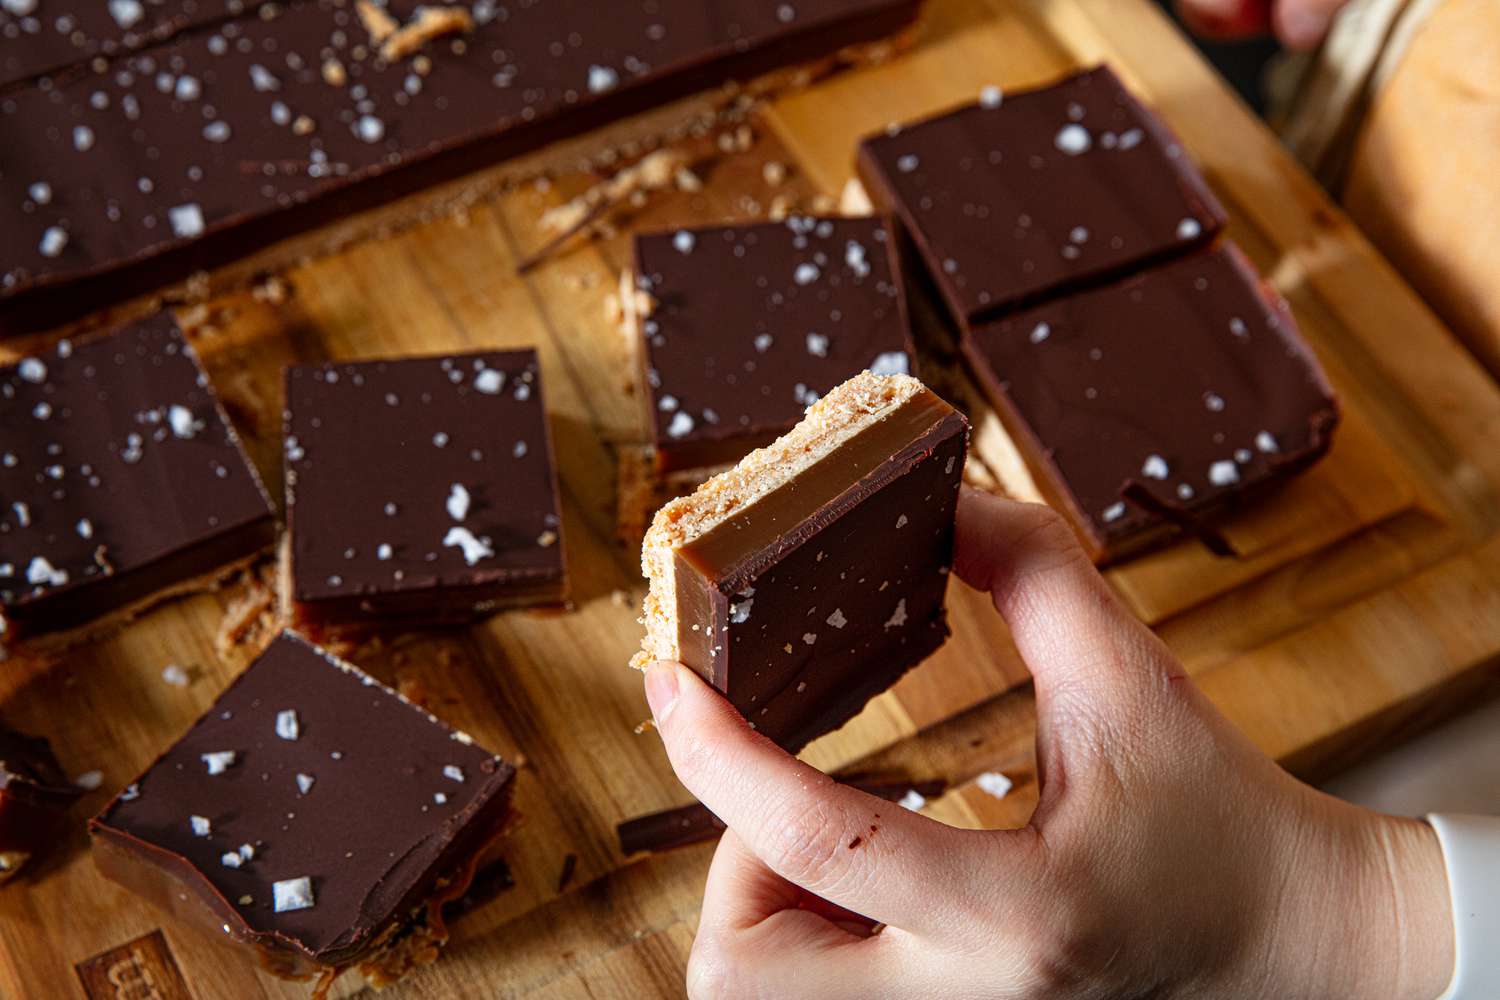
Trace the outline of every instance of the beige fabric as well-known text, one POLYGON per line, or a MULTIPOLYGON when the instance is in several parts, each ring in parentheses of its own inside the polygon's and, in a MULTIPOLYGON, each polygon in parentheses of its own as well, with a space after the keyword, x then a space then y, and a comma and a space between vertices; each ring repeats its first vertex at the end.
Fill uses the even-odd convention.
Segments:
POLYGON ((1489 369, 1500 379, 1500 4, 1494 0, 1441 0, 1412 32, 1405 54, 1384 78, 1360 130, 1342 197, 1350 214, 1489 369))

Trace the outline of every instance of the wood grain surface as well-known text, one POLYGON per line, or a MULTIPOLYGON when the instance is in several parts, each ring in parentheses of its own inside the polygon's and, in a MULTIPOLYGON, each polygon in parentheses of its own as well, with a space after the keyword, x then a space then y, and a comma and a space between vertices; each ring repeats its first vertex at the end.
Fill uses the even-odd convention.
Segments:
MULTIPOLYGON (((585 190, 597 178, 571 173, 476 200, 459 211, 287 270, 284 301, 240 292, 183 312, 215 383, 274 492, 280 489, 280 367, 290 362, 534 345, 540 354, 561 473, 573 609, 506 613, 476 628, 398 637, 359 652, 358 663, 522 765, 516 801, 524 820, 506 851, 517 885, 457 920, 450 953, 385 996, 678 996, 710 847, 630 860, 619 855, 613 828, 621 819, 687 801, 653 734, 634 731, 648 714, 636 675, 624 667, 639 640, 638 556, 615 541, 617 454, 642 440, 641 405, 624 379, 626 343, 605 312, 632 230, 765 215, 777 200, 807 210, 843 189, 860 135, 969 99, 985 84, 1015 89, 1106 60, 1175 127, 1231 213, 1230 232, 1287 297, 1349 411, 1334 450, 1318 469, 1229 528, 1240 558, 1222 560, 1187 542, 1108 571, 1119 594, 1170 643, 1214 701, 1266 751, 1309 776, 1377 749, 1500 684, 1500 394, 1400 280, 1146 0, 934 0, 910 51, 883 65, 842 74, 772 103, 751 120, 749 148, 723 152, 710 134, 693 149, 702 190, 672 192, 620 210, 602 238, 575 241, 522 278, 515 265, 547 241, 540 214, 585 190)), ((17 727, 49 734, 70 771, 104 770, 104 788, 86 797, 60 850, 0 895, 0 996, 191 996, 201 998, 303 997, 308 987, 274 980, 233 949, 169 920, 98 876, 89 860, 81 823, 181 733, 254 654, 251 644, 220 654, 214 636, 243 585, 163 606, 115 636, 50 664, 16 661, 0 672, 0 715, 17 727), (158 992, 110 993, 109 972, 160 978, 158 992), (186 689, 162 681, 169 662, 189 670, 186 689)), ((815 743, 804 756, 825 769, 848 767, 946 777, 957 787, 927 811, 958 826, 1023 824, 1035 799, 1032 704, 1025 670, 984 598, 953 586, 954 640, 844 729, 815 743), (1010 775, 1015 789, 997 800, 971 781, 989 769, 1010 775)), ((917 309, 934 384, 974 406, 982 465, 1005 460, 930 308, 917 309)), ((362 991, 350 975, 335 996, 362 991)))

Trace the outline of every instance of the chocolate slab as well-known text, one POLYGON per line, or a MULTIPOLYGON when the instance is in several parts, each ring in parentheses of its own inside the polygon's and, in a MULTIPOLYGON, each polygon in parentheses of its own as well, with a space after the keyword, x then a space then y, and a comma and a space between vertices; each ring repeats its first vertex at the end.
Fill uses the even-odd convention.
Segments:
POLYGON ((0 885, 15 877, 29 860, 56 842, 58 829, 67 811, 84 791, 67 779, 46 739, 27 735, 0 724, 0 885))
POLYGON ((856 168, 875 206, 898 216, 953 318, 959 322, 981 318, 1015 304, 1192 248, 1211 240, 1225 223, 1225 214, 1167 125, 1135 99, 1107 67, 1098 67, 1037 90, 1002 96, 997 88, 987 88, 975 104, 862 141, 856 168))
MULTIPOLYGON (((104 73, 21 88, 0 100, 0 334, 56 322, 239 258, 274 241, 679 98, 835 54, 846 47, 885 38, 913 22, 919 0, 812 0, 777 5, 750 0, 664 0, 652 3, 475 3, 472 31, 432 39, 412 53, 385 59, 348 0, 306 0, 279 6, 112 61, 104 73)), ((408 22, 419 5, 409 0, 391 0, 388 13, 398 22, 408 22)))
MULTIPOLYGON (((779 485, 717 521, 706 532, 671 549, 677 657, 711 683, 762 733, 792 751, 849 720, 873 697, 938 648, 949 636, 944 599, 952 555, 954 518, 968 435, 966 418, 920 384, 915 394, 779 485)), ((837 421, 848 391, 841 386, 809 412, 808 425, 837 421)), ((884 381, 866 374, 856 381, 884 381)))
MULTIPOLYGON (((621 853, 627 856, 639 852, 660 852, 710 840, 725 830, 727 826, 700 803, 640 816, 616 825, 621 853)), ((899 801, 912 792, 923 798, 935 798, 946 790, 947 782, 941 779, 922 781, 898 780, 850 780, 846 784, 888 801, 899 801)))
POLYGON ((829 219, 793 215, 786 222, 688 229, 636 236, 634 250, 636 283, 654 302, 649 316, 640 318, 646 405, 660 472, 731 463, 790 429, 814 400, 863 369, 912 374, 914 354, 894 241, 884 220, 873 218, 829 219))
POLYGON ((96 57, 126 53, 167 39, 184 30, 222 21, 258 8, 266 0, 115 0, 55 3, 38 0, 6 0, 0 4, 0 92, 41 75, 71 69, 84 70, 96 57))
POLYGON ((968 332, 961 341, 964 354, 1051 502, 1069 516, 1096 560, 1114 559, 1177 529, 1193 530, 1313 463, 1327 451, 1340 413, 1331 389, 1284 301, 1263 283, 1238 248, 1228 243, 1103 287, 1068 296, 968 332))
POLYGON ((268 547, 275 533, 273 508, 191 349, 169 314, 162 314, 76 345, 65 340, 49 351, 0 370, 0 494, 6 501, 0 523, 0 652, 46 632, 59 640, 111 615, 127 613, 163 590, 178 590, 268 547))
POLYGON ((428 905, 463 895, 477 859, 494 840, 507 813, 514 768, 362 672, 285 632, 222 694, 195 725, 90 823, 95 859, 106 876, 235 943, 252 947, 275 972, 305 974, 363 962, 378 964, 380 948, 393 947, 429 919, 428 905))
POLYGON ((315 625, 389 621, 434 623, 466 621, 499 608, 562 600, 565 582, 556 473, 536 354, 530 349, 436 357, 295 366, 286 371, 286 491, 292 590, 300 620, 315 625))

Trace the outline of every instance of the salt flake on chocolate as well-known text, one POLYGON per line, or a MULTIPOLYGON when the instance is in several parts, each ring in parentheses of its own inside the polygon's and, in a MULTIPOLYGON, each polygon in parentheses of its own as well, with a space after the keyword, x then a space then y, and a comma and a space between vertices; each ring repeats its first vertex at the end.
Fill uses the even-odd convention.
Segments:
POLYGON ((1235 463, 1230 460, 1220 460, 1211 464, 1209 471, 1209 479, 1212 484, 1218 486, 1226 486, 1236 484, 1239 480, 1239 474, 1235 463))
POLYGON ((181 439, 191 439, 204 426, 202 422, 195 420, 191 411, 182 405, 172 405, 168 410, 168 422, 174 435, 181 439))
POLYGON ((196 203, 186 203, 168 209, 169 224, 175 236, 182 238, 192 238, 203 234, 205 222, 200 206, 196 203))
POLYGON ((26 574, 28 582, 38 586, 46 585, 57 587, 67 583, 69 576, 66 570, 53 567, 49 561, 43 556, 36 556, 31 560, 26 574))
POLYGON ((619 76, 617 71, 609 67, 598 65, 590 65, 588 72, 588 78, 587 83, 590 93, 602 93, 613 89, 618 85, 619 76))
POLYGON ((480 560, 494 555, 494 551, 485 539, 478 538, 466 528, 458 526, 449 529, 443 540, 444 547, 457 547, 461 549, 466 563, 471 566, 477 564, 480 560))
POLYGON ((456 521, 463 521, 470 510, 471 498, 467 489, 461 484, 456 483, 451 486, 451 491, 446 501, 446 509, 451 518, 456 521))
POLYGON ((476 391, 490 395, 498 394, 504 386, 504 373, 494 369, 485 368, 475 376, 473 384, 476 391))
POLYGON ((45 230, 38 247, 39 252, 45 257, 54 258, 59 256, 68 243, 68 233, 59 226, 51 226, 45 230))
POLYGON ((302 877, 278 881, 273 884, 274 911, 280 913, 312 908, 315 904, 311 881, 309 877, 302 877))
POLYGON ((201 754, 200 758, 206 766, 207 772, 210 776, 221 774, 234 764, 237 758, 237 752, 230 750, 225 750, 201 754))
POLYGON ((120 28, 128 30, 141 21, 145 12, 142 4, 137 0, 109 0, 107 7, 109 13, 120 28))
POLYGON ((1056 135, 1054 141, 1055 147, 1067 155, 1079 155, 1091 149, 1092 142, 1089 132, 1083 127, 1075 123, 1070 123, 1061 128, 1056 135))

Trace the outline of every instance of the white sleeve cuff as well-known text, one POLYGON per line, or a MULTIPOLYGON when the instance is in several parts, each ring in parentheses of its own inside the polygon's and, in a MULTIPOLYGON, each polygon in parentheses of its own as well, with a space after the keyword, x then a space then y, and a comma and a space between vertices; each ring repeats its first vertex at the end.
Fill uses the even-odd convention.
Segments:
POLYGON ((1500 997, 1500 817, 1449 815, 1427 815, 1426 820, 1435 831, 1442 849, 1451 897, 1454 928, 1455 966, 1451 982, 1439 1000, 1493 1000, 1500 997))

